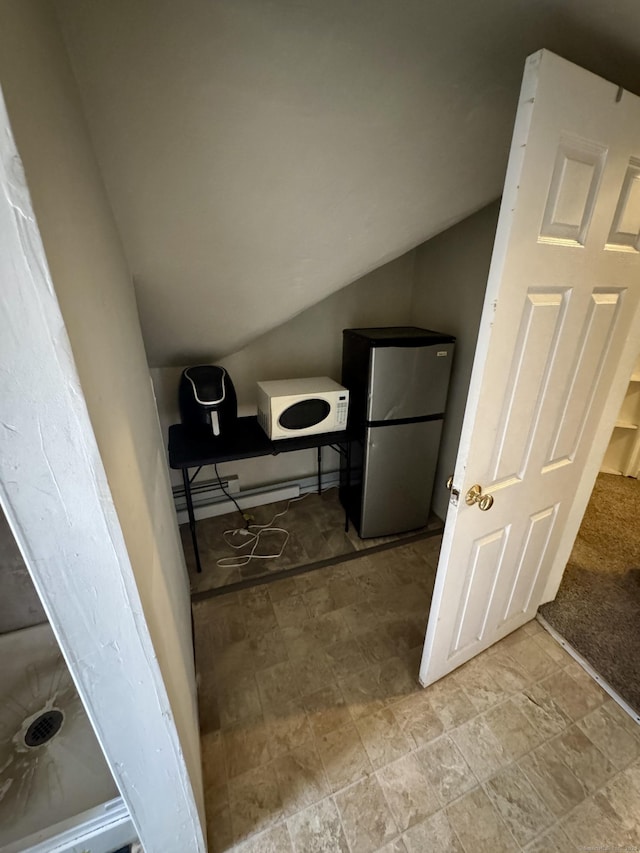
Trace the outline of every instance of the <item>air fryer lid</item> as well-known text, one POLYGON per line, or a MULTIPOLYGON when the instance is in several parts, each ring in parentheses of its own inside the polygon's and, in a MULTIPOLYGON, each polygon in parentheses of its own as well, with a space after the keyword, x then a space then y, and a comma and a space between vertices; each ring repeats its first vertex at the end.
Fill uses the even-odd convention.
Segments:
POLYGON ((226 393, 225 381, 227 376, 225 368, 214 365, 191 366, 184 371, 184 375, 191 384, 196 401, 202 405, 208 406, 221 404, 225 399, 226 393))

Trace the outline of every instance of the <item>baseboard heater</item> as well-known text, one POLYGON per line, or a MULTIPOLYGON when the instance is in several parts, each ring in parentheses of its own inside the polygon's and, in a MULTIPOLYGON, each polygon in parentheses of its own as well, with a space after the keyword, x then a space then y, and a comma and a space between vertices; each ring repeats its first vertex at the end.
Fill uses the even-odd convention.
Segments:
MULTIPOLYGON (((238 478, 234 475, 221 478, 222 485, 243 510, 260 505, 291 499, 317 490, 317 477, 315 476, 240 491, 238 478)), ((195 516, 197 520, 233 512, 236 508, 233 502, 225 495, 217 479, 200 482, 196 480, 191 485, 191 490, 195 516)), ((188 519, 184 486, 174 486, 173 491, 174 502, 179 524, 187 523, 188 519)), ((339 471, 322 473, 322 490, 339 486, 339 471)))

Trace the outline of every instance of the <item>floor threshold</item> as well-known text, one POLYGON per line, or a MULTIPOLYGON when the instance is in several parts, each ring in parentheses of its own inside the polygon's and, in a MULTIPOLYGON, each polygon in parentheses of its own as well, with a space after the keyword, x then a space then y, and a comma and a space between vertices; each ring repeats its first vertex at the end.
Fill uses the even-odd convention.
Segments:
POLYGON ((591 665, 572 645, 548 623, 542 615, 538 613, 535 618, 541 625, 567 652, 602 688, 636 723, 640 724, 640 716, 620 695, 591 665))
POLYGON ((348 562, 367 556, 407 545, 430 538, 442 535, 444 529, 444 525, 419 533, 376 545, 365 549, 349 552, 311 563, 258 576, 204 591, 192 593, 191 601, 195 603, 253 587, 256 587, 348 562))

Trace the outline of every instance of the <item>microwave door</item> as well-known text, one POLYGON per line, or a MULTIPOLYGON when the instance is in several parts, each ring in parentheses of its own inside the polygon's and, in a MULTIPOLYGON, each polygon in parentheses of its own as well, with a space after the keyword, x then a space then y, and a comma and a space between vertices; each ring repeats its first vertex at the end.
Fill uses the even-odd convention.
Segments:
POLYGON ((326 400, 320 399, 306 399, 291 404, 285 407, 280 414, 278 418, 278 426, 283 429, 292 432, 307 430, 322 423, 329 415, 331 411, 331 406, 326 400))

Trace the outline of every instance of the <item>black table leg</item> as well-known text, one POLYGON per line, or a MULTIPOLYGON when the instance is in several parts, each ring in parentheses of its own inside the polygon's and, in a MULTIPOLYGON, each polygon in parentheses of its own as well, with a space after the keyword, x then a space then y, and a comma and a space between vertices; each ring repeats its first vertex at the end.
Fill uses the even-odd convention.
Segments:
POLYGON ((190 480, 187 467, 182 470, 189 522, 196 563, 196 569, 198 573, 202 573, 196 530, 196 522, 192 500, 190 480))
POLYGON ((351 471, 351 442, 347 440, 345 449, 346 463, 346 478, 345 501, 345 532, 349 532, 349 511, 348 507, 351 499, 350 483, 351 471))
POLYGON ((321 446, 318 446, 317 451, 317 466, 318 488, 318 495, 321 495, 322 490, 321 487, 321 463, 322 459, 321 452, 321 446))

